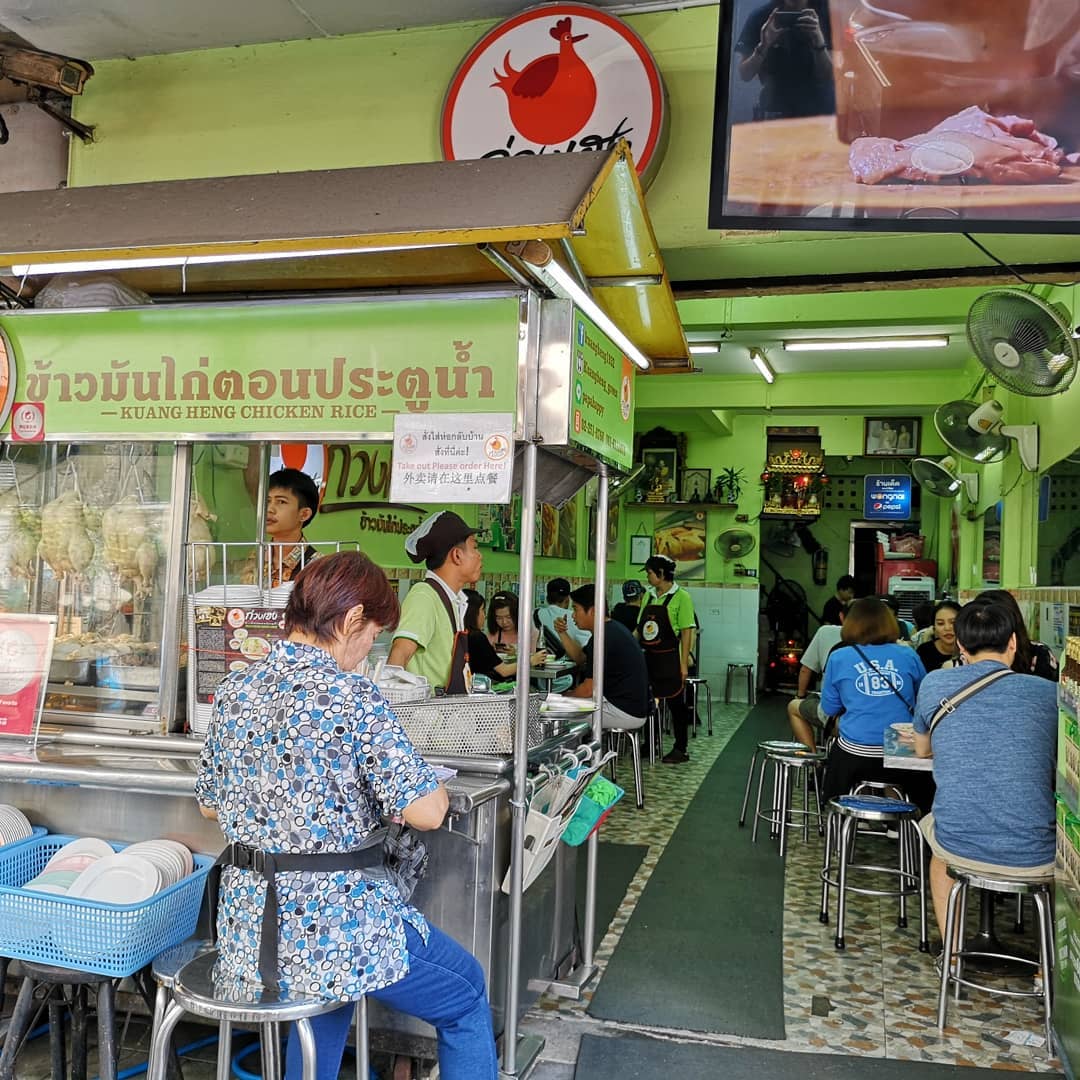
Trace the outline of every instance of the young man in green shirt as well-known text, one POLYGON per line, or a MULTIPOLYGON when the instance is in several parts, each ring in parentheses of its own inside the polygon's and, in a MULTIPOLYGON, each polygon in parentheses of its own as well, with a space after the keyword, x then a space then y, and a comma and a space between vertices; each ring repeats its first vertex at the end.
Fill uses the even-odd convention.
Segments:
POLYGON ((462 590, 478 580, 482 571, 482 554, 477 546, 474 529, 453 511, 440 511, 424 521, 406 540, 406 552, 413 563, 426 562, 427 576, 410 589, 402 605, 401 617, 392 641, 388 664, 404 667, 412 673, 426 677, 432 687, 448 685, 455 634, 464 630, 464 616, 468 601, 462 590))

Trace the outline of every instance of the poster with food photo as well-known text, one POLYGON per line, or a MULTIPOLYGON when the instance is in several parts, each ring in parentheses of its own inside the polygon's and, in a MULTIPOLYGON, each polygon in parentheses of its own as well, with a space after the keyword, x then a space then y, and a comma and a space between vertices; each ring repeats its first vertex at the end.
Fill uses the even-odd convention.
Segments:
POLYGON ((544 503, 540 505, 540 541, 539 548, 541 556, 567 559, 572 559, 576 557, 577 541, 578 500, 576 496, 560 508, 544 503))
POLYGON ((724 6, 720 29, 710 220, 713 229, 785 218, 787 226, 846 229, 869 218, 886 229, 993 230, 995 224, 1058 223, 1056 228, 1074 230, 1080 217, 1080 6, 1034 0, 989 3, 984 0, 908 0, 897 6, 862 0, 737 0, 724 6))
POLYGON ((653 549, 655 553, 667 556, 677 562, 676 581, 703 580, 705 576, 705 557, 707 538, 706 513, 702 510, 684 510, 658 517, 654 530, 653 549))

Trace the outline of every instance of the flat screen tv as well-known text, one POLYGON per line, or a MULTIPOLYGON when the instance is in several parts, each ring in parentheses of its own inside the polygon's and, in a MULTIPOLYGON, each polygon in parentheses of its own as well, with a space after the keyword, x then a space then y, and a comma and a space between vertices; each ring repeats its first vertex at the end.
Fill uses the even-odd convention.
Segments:
POLYGON ((1080 0, 735 0, 724 4, 720 21, 709 221, 710 228, 765 228, 1067 232, 1080 230, 1080 0))

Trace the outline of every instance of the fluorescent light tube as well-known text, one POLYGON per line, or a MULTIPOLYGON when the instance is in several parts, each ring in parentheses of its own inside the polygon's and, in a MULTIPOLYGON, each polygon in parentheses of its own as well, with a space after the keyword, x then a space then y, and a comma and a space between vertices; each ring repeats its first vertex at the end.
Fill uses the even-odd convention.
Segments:
POLYGON ((944 335, 909 337, 857 338, 785 340, 782 345, 786 351, 850 351, 942 348, 949 345, 949 337, 944 335))
POLYGON ((720 350, 720 346, 716 344, 690 344, 689 350, 692 355, 700 355, 717 354, 720 350))
POLYGON ((84 273, 94 271, 118 271, 147 268, 178 268, 186 266, 312 258, 326 256, 352 255, 410 250, 421 248, 454 246, 449 244, 406 244, 369 247, 283 251, 259 251, 183 256, 169 256, 123 259, 111 259, 11 265, 10 270, 13 276, 67 273, 84 273))
POLYGON ((773 383, 776 375, 769 365, 763 353, 758 348, 751 348, 749 354, 752 361, 764 380, 769 384, 773 383))
POLYGON ((547 265, 541 266, 529 262, 556 293, 571 301, 585 312, 623 351, 639 369, 647 370, 651 369, 651 361, 625 334, 582 287, 573 276, 553 259, 547 265))

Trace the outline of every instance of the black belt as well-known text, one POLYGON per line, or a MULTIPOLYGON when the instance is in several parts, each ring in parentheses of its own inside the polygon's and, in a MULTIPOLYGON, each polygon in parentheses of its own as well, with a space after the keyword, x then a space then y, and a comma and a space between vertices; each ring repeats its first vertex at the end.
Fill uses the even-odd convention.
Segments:
POLYGON ((210 934, 216 935, 217 906, 221 869, 226 866, 251 870, 265 878, 266 888, 260 932, 259 969, 263 984, 270 989, 278 989, 278 905, 276 875, 281 872, 337 872, 381 869, 385 866, 383 846, 389 830, 384 827, 367 837, 360 848, 349 852, 319 853, 271 853, 237 842, 229 843, 218 857, 208 876, 208 896, 210 904, 210 934))

